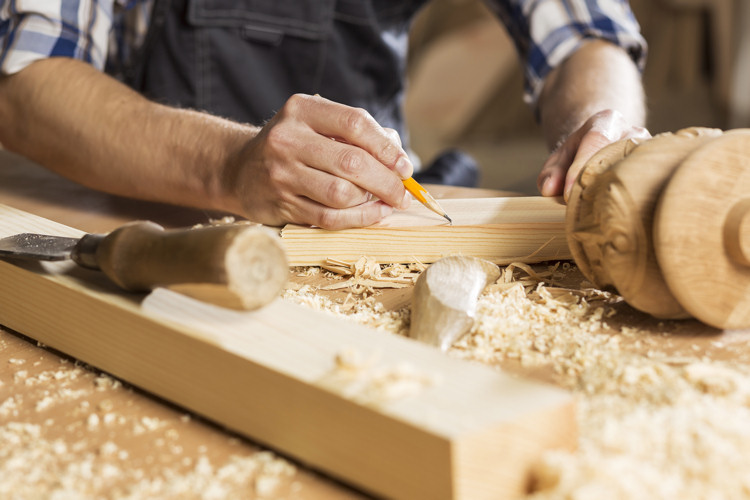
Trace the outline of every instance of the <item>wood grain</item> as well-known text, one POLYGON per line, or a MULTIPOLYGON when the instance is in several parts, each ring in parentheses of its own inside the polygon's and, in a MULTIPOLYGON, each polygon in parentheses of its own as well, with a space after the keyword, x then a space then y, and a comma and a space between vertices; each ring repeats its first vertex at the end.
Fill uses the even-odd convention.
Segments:
POLYGON ((668 285, 683 307, 695 317, 714 327, 728 329, 745 329, 750 327, 750 267, 740 254, 750 254, 748 247, 742 250, 742 241, 748 242, 746 217, 750 190, 750 129, 737 129, 728 132, 692 153, 674 174, 659 201, 655 216, 654 240, 658 261, 668 285))
MULTIPOLYGON (((439 351, 404 338, 383 334, 281 300, 254 312, 236 312, 205 304, 160 288, 140 303, 143 295, 127 295, 96 281, 95 273, 74 273, 68 263, 20 264, 0 261, 0 323, 79 359, 374 494, 394 498, 511 498, 522 494, 529 483, 532 464, 544 448, 561 446, 570 447, 575 443, 575 413, 572 399, 567 392, 513 378, 491 369, 444 356, 439 351), (384 374, 405 376, 411 391, 391 391, 377 383, 384 374), (344 348, 361 354, 364 363, 339 363, 344 348)), ((0 205, 0 237, 24 230, 75 236, 79 231, 0 205)))
POLYGON ((506 264, 514 261, 533 262, 571 259, 565 236, 565 205, 558 199, 538 197, 499 197, 472 199, 444 199, 439 202, 453 220, 452 226, 414 200, 409 210, 395 212, 381 223, 365 228, 332 231, 295 225, 287 225, 280 231, 290 265, 319 265, 329 258, 351 261, 365 255, 384 263, 434 262, 444 256, 460 254, 477 257, 499 264, 506 264))
POLYGON ((673 174, 690 154, 721 135, 721 130, 694 127, 675 132, 660 134, 633 147, 627 141, 614 144, 601 150, 584 168, 578 182, 580 186, 570 193, 572 200, 568 214, 568 238, 576 261, 587 276, 598 288, 613 286, 631 306, 660 318, 685 318, 689 315, 673 295, 665 280, 657 261, 652 234, 654 215, 659 198, 673 174))

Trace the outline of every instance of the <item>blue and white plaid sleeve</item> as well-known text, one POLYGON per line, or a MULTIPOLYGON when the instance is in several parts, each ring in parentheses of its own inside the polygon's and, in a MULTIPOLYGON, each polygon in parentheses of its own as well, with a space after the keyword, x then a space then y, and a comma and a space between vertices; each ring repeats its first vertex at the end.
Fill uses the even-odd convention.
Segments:
POLYGON ((631 57, 641 71, 645 64, 647 45, 640 32, 640 28, 627 0, 487 0, 488 4, 494 9, 512 37, 524 65, 525 86, 524 96, 527 103, 536 106, 545 78, 550 71, 573 53, 588 39, 603 39, 622 47, 631 57))
POLYGON ((75 58, 89 63, 99 69, 103 69, 106 61, 108 38, 112 23, 113 0, 0 0, 0 74, 11 74, 16 73, 37 60, 55 56, 75 58))

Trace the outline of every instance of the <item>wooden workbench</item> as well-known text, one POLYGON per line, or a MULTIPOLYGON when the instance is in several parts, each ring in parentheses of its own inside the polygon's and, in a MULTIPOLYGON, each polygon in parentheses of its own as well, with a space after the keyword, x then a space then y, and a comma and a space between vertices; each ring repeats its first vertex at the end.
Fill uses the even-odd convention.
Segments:
MULTIPOLYGON (((37 461, 34 471, 45 470, 49 474, 22 482, 27 497, 45 497, 54 489, 75 493, 82 497, 93 491, 134 491, 147 498, 157 492, 170 498, 192 498, 206 492, 215 492, 215 498, 262 498, 315 499, 362 498, 361 494, 283 458, 263 452, 258 446, 93 369, 83 367, 60 353, 53 352, 14 332, 0 328, 0 432, 11 430, 0 456, 15 461, 16 472, 25 473, 24 461, 37 461), (59 482, 56 472, 69 482, 59 482)), ((167 227, 190 226, 223 215, 125 199, 91 191, 59 177, 15 155, 0 150, 0 202, 90 232, 105 232, 134 219, 150 219, 167 227)), ((746 366, 750 361, 750 332, 720 332, 693 321, 663 322, 637 313, 624 304, 616 304, 617 313, 611 320, 612 331, 622 328, 637 329, 639 333, 618 338, 621 352, 646 357, 663 357, 670 364, 692 359, 726 360, 746 366)), ((511 356, 500 363, 505 370, 560 384, 561 376, 548 366, 528 365, 511 356)), ((385 291, 377 298, 391 310, 408 304, 410 290, 385 291)), ((435 190, 437 197, 498 195, 494 191, 448 188, 435 190)), ((301 283, 321 278, 292 277, 301 283)), ((574 273, 568 279, 580 283, 581 277, 574 273)), ((0 498, 4 491, 0 480, 0 498)))
MULTIPOLYGON (((284 498, 317 499, 358 498, 362 495, 295 464, 295 473, 283 458, 264 452, 257 446, 214 425, 98 371, 0 326, 0 428, 12 426, 8 439, 17 441, 14 448, 5 446, 2 457, 20 462, 16 469, 23 478, 24 461, 42 461, 50 476, 24 482, 22 496, 45 497, 56 487, 76 496, 98 491, 129 491, 136 482, 136 491, 148 496, 174 491, 180 499, 203 494, 204 490, 220 492, 217 498, 284 498), (62 477, 62 486, 54 471, 60 471, 62 477), (82 466, 85 472, 69 472, 82 466)), ((62 178, 16 155, 0 150, 0 202, 88 232, 107 232, 131 220, 148 219, 167 227, 191 226, 224 215, 166 205, 130 200, 93 191, 62 178)), ((449 196, 454 189, 462 195, 485 196, 499 194, 493 191, 444 188, 440 194, 449 196)), ((392 305, 409 302, 405 290, 394 290, 391 295, 386 294, 392 305)), ((4 487, 0 480, 0 498, 4 487)))

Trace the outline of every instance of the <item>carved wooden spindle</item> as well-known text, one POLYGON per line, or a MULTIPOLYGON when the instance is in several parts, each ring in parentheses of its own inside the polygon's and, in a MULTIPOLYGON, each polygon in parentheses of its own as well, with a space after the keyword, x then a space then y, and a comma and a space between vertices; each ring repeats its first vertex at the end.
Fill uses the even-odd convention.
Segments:
POLYGON ((659 201, 655 216, 654 239, 658 262, 671 291, 683 307, 692 315, 707 324, 724 329, 750 328, 750 244, 748 207, 750 195, 750 129, 738 129, 727 132, 697 150, 685 159, 670 180, 659 201))
POLYGON ((664 188, 674 173, 691 153, 720 136, 721 130, 704 128, 691 128, 672 133, 662 134, 636 145, 623 141, 606 148, 586 164, 573 191, 567 218, 567 230, 571 252, 587 278, 599 287, 614 287, 631 306, 660 318, 683 318, 691 316, 671 291, 663 276, 657 259, 652 236, 656 206, 664 188))

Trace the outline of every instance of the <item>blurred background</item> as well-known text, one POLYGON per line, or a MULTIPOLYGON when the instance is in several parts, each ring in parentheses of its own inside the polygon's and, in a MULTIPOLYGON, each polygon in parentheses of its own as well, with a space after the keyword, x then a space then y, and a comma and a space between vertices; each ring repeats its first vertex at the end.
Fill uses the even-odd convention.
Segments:
MULTIPOLYGON (((514 47, 500 23, 480 0, 434 0, 419 15, 412 32, 406 112, 412 147, 425 164, 447 148, 457 147, 471 154, 481 167, 480 187, 509 190, 537 195, 536 178, 548 152, 538 126, 531 111, 522 100, 522 73, 514 47)), ((648 127, 652 134, 693 126, 717 127, 724 129, 750 126, 750 0, 630 0, 631 5, 649 45, 649 54, 644 76, 648 108, 648 127)))

